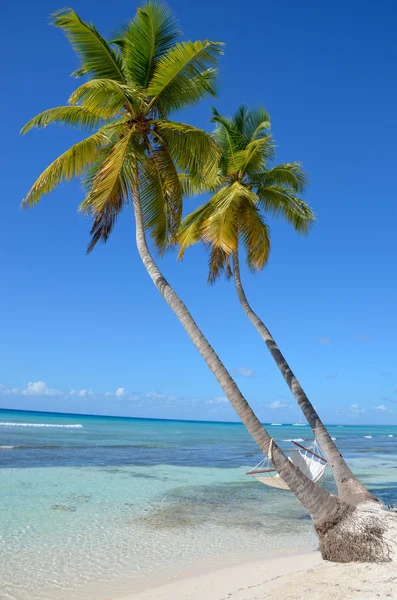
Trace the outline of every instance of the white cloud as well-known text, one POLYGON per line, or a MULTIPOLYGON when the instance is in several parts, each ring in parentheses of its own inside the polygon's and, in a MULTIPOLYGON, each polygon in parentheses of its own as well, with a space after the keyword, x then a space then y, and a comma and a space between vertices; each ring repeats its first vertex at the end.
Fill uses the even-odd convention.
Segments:
POLYGON ((229 404, 229 400, 225 397, 221 396, 217 396, 217 397, 210 398, 206 400, 206 403, 209 404, 229 404))
POLYGON ((245 377, 250 378, 256 377, 256 373, 254 369, 249 368, 249 367, 242 366, 235 369, 234 368, 234 372, 238 375, 245 377))
POLYGON ((115 393, 116 397, 121 397, 126 395, 126 391, 125 388, 119 387, 116 391, 115 393))
POLYGON ((326 337, 322 337, 317 340, 317 344, 330 344, 331 342, 332 341, 328 338, 326 337))
POLYGON ((387 410, 385 406, 386 405, 380 404, 382 405, 378 405, 376 408, 376 410, 385 411, 387 410))
POLYGON ((7 395, 24 395, 47 396, 58 396, 63 395, 61 391, 55 389, 49 388, 45 382, 41 381, 35 382, 29 382, 26 388, 6 388, 2 385, 0 388, 0 393, 7 395))
POLYGON ((288 405, 289 404, 282 400, 276 400, 273 402, 265 405, 268 407, 272 409, 278 409, 287 407, 288 405))
POLYGON ((164 399, 166 396, 163 394, 152 391, 146 394, 146 397, 152 399, 164 399))
POLYGON ((72 389, 69 394, 71 396, 86 397, 91 396, 93 395, 93 391, 90 389, 86 389, 76 390, 72 389))
POLYGON ((366 412, 366 409, 360 407, 358 403, 353 403, 351 406, 351 412, 355 414, 359 413, 363 413, 366 412))

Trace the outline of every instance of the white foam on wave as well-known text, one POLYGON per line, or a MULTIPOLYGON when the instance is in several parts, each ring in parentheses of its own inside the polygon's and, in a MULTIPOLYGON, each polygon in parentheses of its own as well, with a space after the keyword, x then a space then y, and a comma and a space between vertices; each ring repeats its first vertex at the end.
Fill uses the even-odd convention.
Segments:
POLYGON ((393 437, 393 434, 388 434, 388 437, 393 437))
POLYGON ((292 441, 298 442, 302 442, 305 440, 302 438, 295 438, 291 439, 286 439, 281 441, 288 442, 294 442, 292 441))
POLYGON ((80 424, 58 424, 38 423, 34 423, 12 422, 0 422, 0 426, 11 427, 11 426, 16 427, 35 427, 60 428, 81 428, 84 427, 80 424))
POLYGON ((335 437, 331 437, 331 438, 334 442, 337 438, 335 437))
POLYGON ((3 445, 1 447, 0 445, 0 449, 14 449, 15 447, 16 446, 3 445))
POLYGON ((372 439, 372 435, 367 435, 365 436, 362 437, 369 439, 372 439))

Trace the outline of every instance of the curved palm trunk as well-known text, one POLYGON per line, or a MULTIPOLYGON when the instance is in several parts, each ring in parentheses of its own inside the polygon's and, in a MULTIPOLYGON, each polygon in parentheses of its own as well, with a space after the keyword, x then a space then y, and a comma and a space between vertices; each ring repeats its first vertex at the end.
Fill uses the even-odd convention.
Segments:
POLYGON ((269 331, 262 321, 252 309, 248 301, 241 281, 238 253, 237 250, 233 254, 233 274, 238 297, 244 311, 262 338, 276 363, 317 439, 334 475, 338 490, 339 497, 350 504, 355 505, 367 500, 376 500, 374 496, 358 481, 341 455, 310 401, 298 381, 269 331))
MULTIPOLYGON (((352 506, 327 492, 304 476, 286 457, 279 447, 273 441, 272 452, 272 462, 280 475, 311 515, 319 539, 322 556, 327 560, 343 562, 359 561, 376 562, 390 560, 390 546, 386 538, 387 528, 383 516, 374 512, 374 503, 361 504, 362 508, 352 506)), ((241 420, 263 453, 267 453, 272 439, 259 421, 220 359, 200 330, 182 301, 160 272, 150 253, 147 245, 138 189, 135 185, 133 203, 136 225, 136 241, 140 256, 153 282, 181 323, 208 366, 212 371, 241 420)))
MULTIPOLYGON (((263 453, 267 454, 271 442, 271 438, 254 413, 227 370, 197 325, 182 301, 160 272, 147 246, 141 206, 139 196, 139 191, 135 188, 133 202, 136 226, 136 241, 140 256, 153 282, 181 323, 216 378, 243 423, 263 453)), ((322 527, 329 522, 336 523, 348 509, 347 505, 318 486, 305 477, 286 457, 279 447, 273 441, 272 459, 275 467, 283 479, 301 502, 310 513, 316 526, 322 527)))

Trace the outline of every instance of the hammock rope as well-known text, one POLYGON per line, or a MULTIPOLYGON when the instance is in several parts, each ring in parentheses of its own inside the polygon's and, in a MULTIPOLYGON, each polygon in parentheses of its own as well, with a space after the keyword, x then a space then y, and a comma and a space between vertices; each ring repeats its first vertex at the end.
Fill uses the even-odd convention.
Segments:
MULTIPOLYGON (((300 469, 303 474, 316 484, 321 485, 327 464, 326 460, 322 455, 321 450, 315 438, 314 441, 306 448, 293 439, 292 442, 297 448, 291 450, 288 458, 294 465, 300 469)), ((273 443, 273 439, 271 439, 267 456, 261 461, 251 470, 246 474, 252 476, 260 482, 268 486, 279 489, 290 490, 289 487, 280 476, 272 464, 271 460, 273 443)))

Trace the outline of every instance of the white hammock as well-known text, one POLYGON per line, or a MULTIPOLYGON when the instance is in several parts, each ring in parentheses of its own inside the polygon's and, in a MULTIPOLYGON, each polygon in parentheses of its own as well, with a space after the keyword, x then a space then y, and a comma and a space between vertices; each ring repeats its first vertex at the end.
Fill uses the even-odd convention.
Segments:
MULTIPOLYGON (((288 457, 291 462, 300 469, 303 474, 316 484, 321 485, 324 475, 327 462, 323 457, 316 439, 306 448, 293 440, 291 441, 300 449, 292 449, 288 457)), ((290 489, 271 464, 271 444, 268 457, 266 457, 251 470, 246 473, 252 476, 260 482, 271 487, 287 490, 290 489)))

